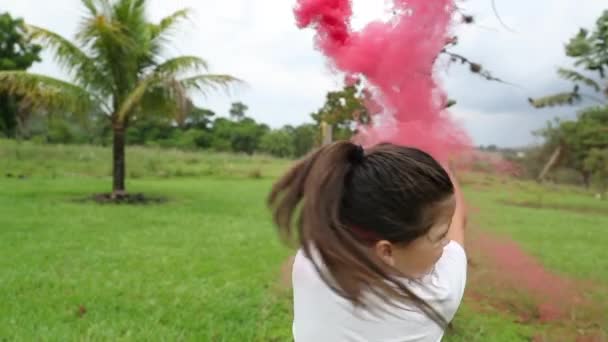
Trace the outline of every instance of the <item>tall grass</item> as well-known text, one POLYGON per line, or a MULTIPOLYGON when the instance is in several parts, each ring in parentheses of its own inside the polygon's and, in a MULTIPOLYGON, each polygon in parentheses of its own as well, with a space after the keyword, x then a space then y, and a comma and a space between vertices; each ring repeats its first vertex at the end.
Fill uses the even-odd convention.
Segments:
MULTIPOLYGON (((231 178, 236 177, 273 178, 279 175, 290 162, 262 155, 251 156, 201 151, 195 152, 149 147, 135 147, 127 147, 127 177, 131 179, 145 178, 196 177, 209 176, 231 178)), ((97 177, 111 177, 111 151, 110 147, 65 145, 45 145, 28 142, 19 142, 0 139, 0 176, 15 177, 48 177, 52 178, 82 176, 97 177)))

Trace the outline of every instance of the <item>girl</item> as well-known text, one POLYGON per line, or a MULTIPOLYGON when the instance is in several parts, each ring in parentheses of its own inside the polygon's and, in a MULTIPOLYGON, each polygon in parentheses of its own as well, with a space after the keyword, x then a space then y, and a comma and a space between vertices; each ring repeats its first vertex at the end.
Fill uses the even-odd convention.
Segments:
POLYGON ((367 151, 351 142, 338 142, 321 148, 300 161, 274 185, 269 200, 279 232, 288 239, 297 234, 299 249, 293 267, 294 314, 293 333, 296 342, 385 341, 440 341, 449 322, 454 316, 461 301, 465 287, 467 262, 463 245, 466 219, 463 200, 456 183, 438 162, 429 155, 417 149, 387 144, 379 145, 367 151))

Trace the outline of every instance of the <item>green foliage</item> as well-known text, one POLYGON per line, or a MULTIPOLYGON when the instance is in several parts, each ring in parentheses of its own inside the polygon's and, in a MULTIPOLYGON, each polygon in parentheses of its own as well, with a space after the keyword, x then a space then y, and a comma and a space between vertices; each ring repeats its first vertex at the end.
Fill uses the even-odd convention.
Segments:
POLYGON ((183 149, 194 149, 200 147, 199 144, 207 144, 207 139, 208 133, 204 131, 196 129, 191 129, 184 131, 175 131, 176 133, 179 132, 174 139, 174 142, 169 146, 183 149))
MULTIPOLYGON (((186 150, 205 149, 224 152, 231 152, 252 154, 258 152, 269 154, 282 158, 299 158, 314 148, 318 130, 314 124, 305 124, 295 127, 289 126, 276 130, 271 130, 265 125, 257 122, 251 118, 245 117, 235 120, 220 117, 213 120, 215 113, 205 108, 193 107, 187 115, 179 122, 167 115, 148 115, 132 117, 126 135, 126 143, 143 146, 153 146, 186 150)), ((24 137, 35 141, 57 144, 100 144, 105 146, 111 143, 111 122, 104 117, 98 115, 80 116, 67 112, 41 115, 37 113, 28 118, 27 127, 24 137)))
POLYGON ((84 115, 100 109, 100 99, 95 97, 83 88, 74 84, 43 75, 31 73, 24 71, 0 71, 0 90, 4 90, 13 96, 20 96, 30 103, 38 110, 59 111, 68 111, 84 115))
POLYGON ((282 158, 289 158, 294 157, 295 153, 294 137, 290 129, 283 128, 283 129, 269 131, 261 138, 260 145, 260 150, 268 154, 282 158))
POLYGON ((316 145, 318 129, 315 124, 303 124, 295 127, 287 125, 280 129, 270 131, 263 136, 260 143, 260 151, 282 158, 298 158, 302 157, 311 151, 316 145))
POLYGON ((156 142, 171 138, 174 128, 171 124, 171 120, 165 117, 144 116, 132 122, 127 132, 127 142, 130 144, 144 145, 155 140, 156 142))
POLYGON ((583 69, 580 71, 561 68, 558 71, 559 76, 574 83, 576 87, 570 92, 566 92, 537 99, 530 99, 530 102, 534 107, 539 108, 562 105, 571 105, 579 102, 584 98, 590 99, 599 104, 606 105, 608 97, 608 84, 605 77, 608 70, 608 9, 598 19, 594 30, 591 34, 587 29, 581 29, 578 34, 571 39, 565 47, 566 55, 574 59, 574 66, 583 69), (600 97, 593 96, 585 93, 581 93, 580 86, 583 86, 600 95, 600 97))
POLYGON ((293 133, 294 153, 295 157, 301 157, 305 155, 311 151, 316 145, 319 130, 317 126, 313 124, 303 124, 294 128, 293 127, 292 135, 293 133))
MULTIPOLYGON (((31 37, 26 30, 26 26, 23 20, 12 18, 7 12, 0 15, 0 70, 26 70, 34 63, 40 61, 39 54, 41 50, 41 46, 32 42, 31 37)), ((0 134, 10 137, 14 137, 18 132, 19 122, 23 123, 26 113, 28 109, 18 96, 11 95, 6 91, 0 91, 0 134)))
POLYGON ((324 105, 316 112, 311 114, 311 116, 319 128, 322 122, 333 126, 333 130, 334 140, 339 140, 350 139, 357 123, 368 123, 370 113, 365 105, 366 91, 360 87, 360 82, 347 86, 340 90, 327 93, 324 105))
POLYGON ((588 30, 581 29, 577 35, 570 40, 566 47, 566 54, 570 57, 576 58, 576 66, 583 65, 587 70, 596 71, 603 79, 608 67, 608 54, 605 53, 608 48, 608 10, 605 10, 597 20, 594 31, 590 34, 588 30))
MULTIPOLYGON (((212 120, 216 113, 204 108, 194 107, 182 119, 181 123, 167 115, 148 115, 132 117, 126 135, 126 143, 144 146, 155 146, 188 150, 200 149, 251 154, 261 152, 284 158, 301 157, 314 148, 318 130, 314 124, 304 124, 296 127, 286 126, 278 130, 272 130, 248 117, 244 117, 236 121, 221 117, 212 120)), ((29 118, 25 138, 43 142, 65 144, 85 143, 107 145, 111 142, 111 122, 101 115, 90 115, 86 117, 64 112, 41 115, 36 114, 29 118)))
POLYGON ((212 123, 212 118, 216 115, 213 111, 203 108, 198 107, 194 107, 186 117, 181 126, 186 129, 195 128, 203 130, 209 130, 212 123))
POLYGON ((603 196, 606 191, 608 186, 608 148, 598 149, 594 147, 587 155, 583 163, 585 170, 594 175, 600 185, 600 190, 603 196))
POLYGON ((575 83, 583 84, 591 88, 597 92, 601 91, 601 88, 598 82, 591 78, 587 77, 576 71, 562 68, 558 68, 558 74, 564 79, 569 80, 575 83))
POLYGON ((536 133, 545 138, 545 152, 549 153, 560 145, 565 147, 565 156, 562 157, 562 164, 576 170, 583 176, 584 182, 588 185, 591 175, 596 172, 585 165, 592 150, 602 150, 608 148, 608 107, 591 107, 581 112, 575 121, 561 121, 549 122, 546 128, 536 133))
POLYGON ((0 70, 26 70, 34 63, 40 61, 39 54, 41 50, 41 46, 32 42, 30 37, 27 32, 24 20, 12 18, 7 12, 0 15, 0 70))
POLYGON ((210 141, 211 118, 216 114, 208 109, 197 107, 193 107, 190 112, 183 117, 181 124, 166 115, 162 116, 147 115, 132 121, 127 134, 127 140, 129 144, 148 145, 155 145, 187 149, 202 148, 210 148, 210 141))
POLYGON ((48 125, 46 135, 46 142, 51 143, 85 144, 91 142, 89 141, 91 133, 86 129, 88 128, 78 124, 78 121, 61 118, 48 118, 48 125))
POLYGON ((253 154, 259 147, 260 141, 262 137, 269 129, 266 125, 258 123, 253 119, 246 116, 246 112, 249 107, 241 102, 236 102, 231 105, 229 112, 230 119, 223 118, 219 118, 214 121, 211 131, 212 133, 209 141, 209 147, 217 151, 230 151, 240 153, 253 154))
POLYGON ((269 129, 266 125, 257 123, 256 121, 248 117, 244 117, 238 121, 233 121, 222 118, 215 120, 213 128, 214 138, 212 145, 216 150, 223 151, 228 147, 230 151, 249 154, 253 154, 258 148, 261 138, 269 129))

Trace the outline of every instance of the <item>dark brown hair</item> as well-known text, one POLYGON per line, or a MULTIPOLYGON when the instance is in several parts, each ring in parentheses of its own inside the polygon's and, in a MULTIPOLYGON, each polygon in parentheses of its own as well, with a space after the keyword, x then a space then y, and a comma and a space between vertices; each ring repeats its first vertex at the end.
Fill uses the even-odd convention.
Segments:
POLYGON ((324 282, 340 295, 357 305, 366 305, 362 292, 368 291, 391 303, 410 300, 432 319, 443 327, 447 325, 446 320, 432 307, 409 289, 404 283, 399 272, 384 263, 370 251, 364 240, 371 237, 397 244, 406 244, 426 234, 434 223, 433 207, 454 193, 454 188, 449 176, 442 166, 428 154, 418 149, 387 144, 378 145, 366 152, 359 146, 349 142, 341 141, 322 147, 295 164, 274 186, 268 200, 281 235, 290 242, 297 236, 299 246, 313 263, 324 282), (318 253, 319 259, 312 256, 311 249, 318 253))

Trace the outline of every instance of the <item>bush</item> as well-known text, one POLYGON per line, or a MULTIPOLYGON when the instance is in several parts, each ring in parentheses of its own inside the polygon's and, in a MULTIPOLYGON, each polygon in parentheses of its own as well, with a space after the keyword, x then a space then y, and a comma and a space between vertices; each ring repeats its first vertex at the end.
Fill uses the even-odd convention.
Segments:
POLYGON ((260 144, 260 150, 264 152, 280 158, 286 158, 293 157, 295 153, 294 143, 294 139, 292 134, 284 129, 279 130, 275 130, 267 132, 261 139, 260 144))

